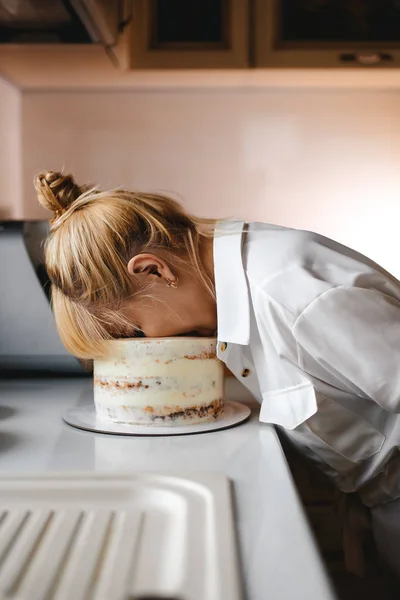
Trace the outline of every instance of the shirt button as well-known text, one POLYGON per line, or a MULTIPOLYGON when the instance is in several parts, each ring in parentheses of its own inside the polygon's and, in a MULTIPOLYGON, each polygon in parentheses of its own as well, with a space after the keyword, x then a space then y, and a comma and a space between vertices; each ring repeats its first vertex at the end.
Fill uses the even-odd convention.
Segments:
POLYGON ((243 377, 245 378, 249 376, 251 372, 250 370, 246 368, 245 370, 244 368, 241 374, 242 376, 243 377))
POLYGON ((222 342, 220 346, 221 351, 224 352, 226 351, 227 347, 227 343, 223 342, 222 342))

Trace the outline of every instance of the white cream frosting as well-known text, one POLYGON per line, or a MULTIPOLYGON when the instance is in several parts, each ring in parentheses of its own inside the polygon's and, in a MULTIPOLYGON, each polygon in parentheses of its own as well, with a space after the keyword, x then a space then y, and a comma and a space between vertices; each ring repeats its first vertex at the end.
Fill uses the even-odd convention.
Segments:
POLYGON ((109 342, 109 355, 107 359, 96 360, 94 366, 94 376, 95 404, 99 416, 120 421, 162 425, 200 422, 214 418, 218 412, 222 412, 223 389, 223 366, 215 356, 216 340, 207 338, 181 338, 114 340, 109 342))

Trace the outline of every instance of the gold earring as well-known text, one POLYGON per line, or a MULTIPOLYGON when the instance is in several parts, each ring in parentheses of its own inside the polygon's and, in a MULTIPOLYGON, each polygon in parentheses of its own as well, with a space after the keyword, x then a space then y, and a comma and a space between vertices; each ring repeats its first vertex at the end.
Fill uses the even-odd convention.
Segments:
POLYGON ((169 279, 168 278, 166 286, 175 289, 179 288, 178 287, 178 279, 177 277, 175 281, 169 279))

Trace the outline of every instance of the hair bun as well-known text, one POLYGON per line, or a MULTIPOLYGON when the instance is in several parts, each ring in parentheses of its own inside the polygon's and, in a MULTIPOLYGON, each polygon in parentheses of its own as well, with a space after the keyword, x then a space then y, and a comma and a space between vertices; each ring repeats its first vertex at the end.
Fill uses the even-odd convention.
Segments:
POLYGON ((55 219, 68 209, 76 199, 80 196, 82 192, 81 188, 77 185, 71 175, 65 175, 60 172, 50 171, 39 173, 35 178, 34 183, 38 196, 39 203, 48 210, 54 213, 55 219))

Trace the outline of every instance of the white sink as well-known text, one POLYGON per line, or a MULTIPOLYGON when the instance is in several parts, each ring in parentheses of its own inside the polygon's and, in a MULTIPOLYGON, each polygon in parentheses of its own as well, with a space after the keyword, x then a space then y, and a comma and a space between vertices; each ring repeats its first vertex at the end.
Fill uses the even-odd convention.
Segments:
POLYGON ((113 474, 80 473, 54 473, 25 477, 0 477, 0 597, 21 600, 210 600, 238 600, 242 598, 231 502, 230 484, 226 477, 213 473, 191 475, 127 474, 113 474))

